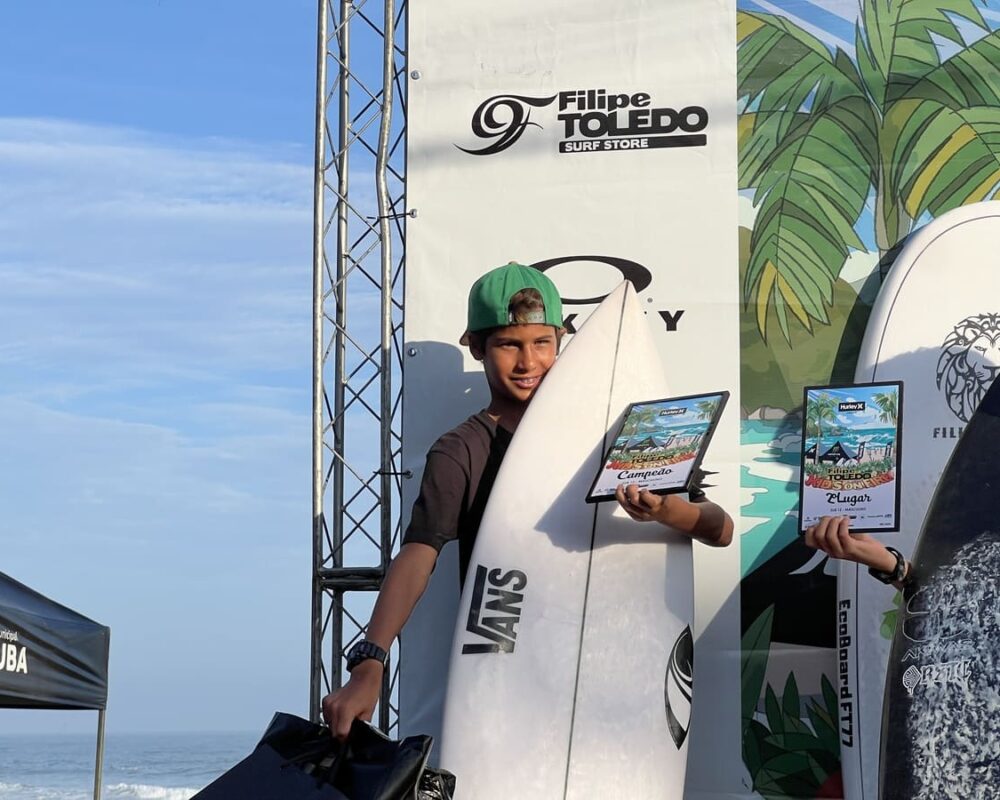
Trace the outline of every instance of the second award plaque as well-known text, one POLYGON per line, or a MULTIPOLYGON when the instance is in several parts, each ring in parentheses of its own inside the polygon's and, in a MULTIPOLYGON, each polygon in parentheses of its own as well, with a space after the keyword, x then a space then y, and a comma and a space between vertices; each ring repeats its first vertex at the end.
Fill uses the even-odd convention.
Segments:
POLYGON ((902 382, 843 386, 807 387, 804 394, 803 444, 800 481, 799 532, 815 524, 824 516, 850 516, 852 532, 898 531, 899 527, 899 475, 901 436, 902 382))

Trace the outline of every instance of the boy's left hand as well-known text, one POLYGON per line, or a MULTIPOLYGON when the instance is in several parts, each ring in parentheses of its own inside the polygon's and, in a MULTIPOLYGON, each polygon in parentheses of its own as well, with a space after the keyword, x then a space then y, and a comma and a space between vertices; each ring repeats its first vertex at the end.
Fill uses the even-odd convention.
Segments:
POLYGON ((632 519, 639 521, 656 521, 670 525, 671 513, 679 505, 687 502, 675 494, 661 496, 653 493, 634 484, 625 485, 621 483, 616 490, 616 499, 632 519))
POLYGON ((731 543, 734 529, 732 520, 723 509, 704 498, 692 503, 681 494, 658 495, 635 484, 620 484, 616 490, 616 499, 634 521, 656 521, 684 535, 715 547, 724 547, 731 543))

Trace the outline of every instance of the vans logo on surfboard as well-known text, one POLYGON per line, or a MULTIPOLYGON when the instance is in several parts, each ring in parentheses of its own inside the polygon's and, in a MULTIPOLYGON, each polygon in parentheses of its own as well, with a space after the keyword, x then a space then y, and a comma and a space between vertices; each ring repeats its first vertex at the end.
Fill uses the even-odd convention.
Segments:
POLYGON ((507 653, 514 651, 517 637, 517 626, 520 621, 527 577, 523 571, 515 570, 490 569, 482 565, 477 565, 474 583, 472 600, 466 627, 466 631, 474 636, 474 640, 463 643, 462 654, 507 653))

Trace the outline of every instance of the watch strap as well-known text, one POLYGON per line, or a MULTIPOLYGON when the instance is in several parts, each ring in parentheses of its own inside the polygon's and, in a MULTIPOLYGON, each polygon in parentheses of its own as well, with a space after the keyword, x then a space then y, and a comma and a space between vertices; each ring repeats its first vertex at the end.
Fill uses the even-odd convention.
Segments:
POLYGON ((345 656, 346 660, 346 667, 349 673, 357 666, 364 661, 369 660, 377 660, 385 667, 388 660, 388 653, 378 645, 365 639, 354 644, 345 656))
POLYGON ((892 547, 885 547, 889 552, 895 556, 896 562, 894 569, 890 572, 886 572, 870 567, 868 569, 869 574, 874 578, 885 584, 892 584, 902 582, 906 572, 906 559, 898 550, 892 547))

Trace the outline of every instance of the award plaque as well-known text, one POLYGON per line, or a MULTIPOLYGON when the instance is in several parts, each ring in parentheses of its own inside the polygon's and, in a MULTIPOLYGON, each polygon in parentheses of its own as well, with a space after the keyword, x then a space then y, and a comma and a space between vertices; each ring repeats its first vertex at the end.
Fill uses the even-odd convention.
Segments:
POLYGON ((903 388, 901 381, 868 384, 806 387, 804 391, 799 516, 799 533, 803 532, 825 516, 849 516, 852 532, 899 531, 899 477, 903 388))
POLYGON ((634 403, 627 409, 598 474, 587 497, 587 502, 599 502, 614 499, 618 484, 636 484, 649 491, 659 494, 688 491, 710 441, 729 396, 727 391, 708 393, 634 403))

